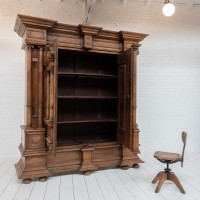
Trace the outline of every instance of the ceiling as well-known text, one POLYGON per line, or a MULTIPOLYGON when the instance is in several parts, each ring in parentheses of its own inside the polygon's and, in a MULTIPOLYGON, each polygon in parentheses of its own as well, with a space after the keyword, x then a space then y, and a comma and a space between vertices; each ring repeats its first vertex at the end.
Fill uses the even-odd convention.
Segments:
MULTIPOLYGON (((84 15, 83 24, 89 24, 90 22, 91 17, 96 4, 99 3, 105 4, 111 1, 115 1, 116 3, 116 0, 81 0, 85 2, 85 11, 84 15)), ((178 4, 185 4, 189 6, 190 7, 196 6, 200 6, 200 0, 170 0, 171 3, 178 4)), ((165 0, 117 0, 121 6, 125 5, 128 1, 137 1, 145 3, 143 4, 147 6, 149 5, 149 4, 158 2, 159 3, 164 3, 165 0)), ((61 1, 63 0, 58 0, 61 1)))

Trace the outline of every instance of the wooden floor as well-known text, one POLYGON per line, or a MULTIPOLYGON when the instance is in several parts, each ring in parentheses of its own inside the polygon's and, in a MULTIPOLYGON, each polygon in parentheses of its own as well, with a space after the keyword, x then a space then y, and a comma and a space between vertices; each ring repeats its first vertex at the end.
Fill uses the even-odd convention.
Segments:
POLYGON ((154 193, 156 185, 152 184, 151 182, 155 175, 165 167, 165 165, 157 161, 152 154, 141 154, 141 158, 146 162, 138 169, 131 168, 127 170, 116 169, 112 169, 97 171, 89 176, 79 175, 81 174, 66 175, 54 177, 50 177, 47 182, 41 182, 35 181, 26 185, 21 183, 21 181, 17 179, 14 167, 15 159, 8 159, 0 158, 0 200, 200 200, 200 153, 196 153, 192 154, 186 154, 185 163, 182 169, 179 163, 171 165, 172 170, 176 173, 186 192, 186 194, 181 194, 174 184, 170 182, 166 182, 159 193, 154 193))

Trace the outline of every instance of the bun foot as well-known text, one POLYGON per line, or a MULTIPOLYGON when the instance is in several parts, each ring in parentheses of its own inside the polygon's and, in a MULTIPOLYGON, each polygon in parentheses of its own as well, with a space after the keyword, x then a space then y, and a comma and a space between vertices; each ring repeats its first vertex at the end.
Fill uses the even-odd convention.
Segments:
POLYGON ((87 176, 91 175, 92 171, 86 171, 83 173, 86 177, 87 176))
POLYGON ((47 181, 47 177, 45 175, 44 177, 40 177, 39 176, 38 181, 43 182, 47 181))
POLYGON ((28 184, 32 182, 32 179, 28 178, 27 179, 23 179, 22 182, 24 184, 28 184))
POLYGON ((126 170, 130 169, 129 168, 129 166, 127 165, 123 166, 121 166, 121 169, 126 170))
POLYGON ((132 167, 136 169, 140 168, 140 165, 138 164, 133 164, 132 167))

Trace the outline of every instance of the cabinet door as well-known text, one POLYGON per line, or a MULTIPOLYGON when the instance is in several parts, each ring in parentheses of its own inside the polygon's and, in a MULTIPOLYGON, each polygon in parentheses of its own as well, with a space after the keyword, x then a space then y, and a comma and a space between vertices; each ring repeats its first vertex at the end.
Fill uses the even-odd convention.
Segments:
POLYGON ((57 77, 58 55, 57 40, 56 40, 51 44, 52 45, 47 47, 47 55, 45 60, 47 68, 47 72, 46 95, 46 100, 47 108, 46 112, 47 126, 47 138, 46 136, 47 145, 49 153, 51 153, 55 155, 56 151, 57 141, 57 77))
POLYGON ((133 150, 133 133, 132 129, 133 125, 133 115, 132 111, 133 97, 133 66, 135 62, 134 61, 134 52, 132 48, 131 48, 119 54, 118 63, 118 142, 125 147, 131 149, 129 150, 133 150))
POLYGON ((52 152, 55 156, 56 152, 57 144, 57 91, 58 89, 57 84, 58 76, 57 78, 58 68, 58 51, 57 38, 53 43, 54 58, 54 62, 53 79, 53 90, 51 98, 53 99, 52 106, 53 123, 53 131, 52 135, 53 141, 53 147, 52 152))

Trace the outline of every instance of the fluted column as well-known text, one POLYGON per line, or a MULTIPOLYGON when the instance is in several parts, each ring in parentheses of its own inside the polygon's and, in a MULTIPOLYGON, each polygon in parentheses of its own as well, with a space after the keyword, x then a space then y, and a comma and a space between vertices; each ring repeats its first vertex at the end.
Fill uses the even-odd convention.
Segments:
POLYGON ((49 94, 50 98, 50 114, 49 112, 50 117, 49 120, 52 121, 53 121, 53 111, 54 97, 54 73, 53 68, 50 72, 50 96, 49 94))
POLYGON ((43 48, 41 47, 39 47, 39 75, 38 73, 39 77, 39 87, 38 85, 39 89, 38 87, 39 94, 38 101, 38 127, 42 127, 43 111, 43 48))
POLYGON ((32 91, 31 93, 32 86, 31 88, 31 80, 32 82, 31 78, 32 74, 31 76, 31 66, 32 62, 31 55, 32 53, 31 46, 27 46, 26 52, 27 54, 27 75, 26 80, 27 84, 26 82, 27 87, 26 108, 26 125, 27 127, 31 127, 32 123, 32 107, 31 102, 32 104, 31 100, 32 96, 31 98, 32 91))
POLYGON ((133 101, 132 99, 133 105, 132 103, 133 107, 133 128, 136 129, 137 127, 136 122, 137 124, 136 120, 136 116, 137 102, 137 61, 138 49, 139 45, 134 45, 132 46, 133 50, 133 101))
POLYGON ((49 114, 50 110, 49 112, 50 106, 50 75, 48 71, 47 70, 46 81, 46 114, 45 119, 48 120, 49 120, 49 114))

